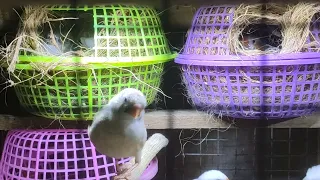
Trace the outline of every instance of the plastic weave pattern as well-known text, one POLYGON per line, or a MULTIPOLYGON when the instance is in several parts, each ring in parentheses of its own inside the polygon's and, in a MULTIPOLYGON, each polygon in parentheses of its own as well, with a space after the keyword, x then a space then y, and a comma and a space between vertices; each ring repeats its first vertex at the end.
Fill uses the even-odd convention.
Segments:
MULTIPOLYGON (((115 176, 115 159, 105 156, 96 151, 85 130, 39 130, 35 131, 17 130, 13 130, 8 133, 5 143, 0 164, 1 169, 0 173, 1 179, 38 180, 77 180, 81 179, 92 180, 111 180, 111 177, 115 176)), ((156 157, 149 165, 142 175, 141 180, 151 180, 156 174, 158 170, 158 162, 156 157)), ((130 158, 123 158, 118 162, 121 164, 128 162, 130 158)))

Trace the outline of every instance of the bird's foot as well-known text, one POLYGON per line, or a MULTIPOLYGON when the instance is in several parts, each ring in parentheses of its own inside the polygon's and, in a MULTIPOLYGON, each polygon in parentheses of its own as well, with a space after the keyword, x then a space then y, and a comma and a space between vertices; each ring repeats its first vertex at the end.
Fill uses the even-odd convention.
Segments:
POLYGON ((130 167, 132 167, 136 164, 135 162, 135 158, 130 158, 132 159, 128 162, 120 165, 121 164, 117 164, 117 171, 118 173, 122 173, 123 171, 127 171, 127 170, 132 168, 130 167))
POLYGON ((124 171, 123 171, 114 177, 113 180, 132 180, 130 179, 131 175, 131 171, 127 170, 126 170, 124 171))
POLYGON ((113 180, 131 180, 130 178, 132 170, 136 168, 138 164, 139 163, 135 163, 135 161, 133 157, 129 162, 125 163, 122 165, 118 165, 117 168, 117 176, 114 177, 113 180))

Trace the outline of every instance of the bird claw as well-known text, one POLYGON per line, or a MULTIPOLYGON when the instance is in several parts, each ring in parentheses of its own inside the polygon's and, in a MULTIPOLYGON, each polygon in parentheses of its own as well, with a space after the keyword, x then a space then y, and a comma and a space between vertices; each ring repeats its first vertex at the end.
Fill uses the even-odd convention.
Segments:
POLYGON ((118 175, 114 177, 113 180, 130 180, 127 176, 123 176, 119 175, 118 177, 118 175))
POLYGON ((134 162, 136 161, 134 159, 133 157, 130 161, 122 165, 118 165, 118 167, 117 172, 118 170, 117 176, 114 177, 113 180, 132 180, 130 179, 131 175, 131 171, 135 168, 136 168, 138 164, 134 162))
POLYGON ((117 172, 121 173, 122 175, 122 171, 123 172, 131 168, 132 170, 132 168, 136 163, 135 164, 135 160, 133 157, 129 162, 122 164, 118 164, 117 168, 117 172))
POLYGON ((130 180, 131 172, 131 167, 130 169, 128 168, 122 168, 113 179, 114 180, 130 180))

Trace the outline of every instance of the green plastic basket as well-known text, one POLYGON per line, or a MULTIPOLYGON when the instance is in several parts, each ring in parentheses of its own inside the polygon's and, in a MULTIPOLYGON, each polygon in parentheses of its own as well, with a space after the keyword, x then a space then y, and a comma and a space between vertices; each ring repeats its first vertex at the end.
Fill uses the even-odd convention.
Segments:
POLYGON ((101 108, 116 94, 123 89, 128 87, 140 89, 146 96, 148 104, 152 103, 156 99, 157 89, 160 85, 165 61, 161 62, 148 62, 131 64, 127 67, 111 66, 104 64, 94 64, 88 65, 84 68, 79 66, 74 66, 70 67, 64 66, 57 66, 55 69, 48 72, 49 76, 44 76, 29 63, 25 64, 17 64, 15 74, 19 74, 18 78, 20 83, 15 85, 15 90, 21 104, 24 108, 32 114, 53 119, 70 120, 92 120, 96 112, 101 108), (134 77, 135 75, 139 80, 134 77))
MULTIPOLYGON (((157 89, 159 88, 163 71, 164 63, 174 59, 176 55, 170 51, 167 40, 162 29, 159 17, 154 9, 143 6, 123 5, 105 5, 101 6, 85 6, 73 8, 69 6, 45 6, 44 8, 49 10, 48 17, 52 19, 58 18, 67 18, 75 14, 80 19, 76 20, 64 20, 58 22, 59 28, 64 28, 66 24, 70 27, 70 23, 75 23, 75 27, 72 31, 68 32, 73 37, 72 42, 80 43, 82 37, 81 32, 78 32, 81 27, 92 27, 92 31, 85 34, 86 38, 94 38, 94 45, 92 49, 86 53, 84 57, 68 56, 56 56, 43 53, 43 56, 36 55, 31 51, 21 50, 18 64, 16 64, 15 71, 11 77, 15 77, 15 90, 21 104, 24 108, 32 114, 53 119, 70 120, 92 120, 95 113, 107 103, 116 94, 123 89, 128 87, 140 89, 146 96, 148 104, 152 103, 156 99, 157 89)), ((67 31, 70 29, 60 29, 60 31, 67 31)), ((71 49, 74 53, 79 49, 71 49)))
POLYGON ((168 55, 172 55, 162 27, 161 22, 156 10, 145 6, 127 5, 103 5, 99 6, 84 6, 73 8, 69 6, 46 6, 43 8, 49 10, 48 16, 52 19, 65 18, 66 20, 55 22, 59 24, 60 29, 52 31, 58 31, 58 30, 66 32, 72 37, 72 43, 76 42, 82 44, 88 40, 94 46, 84 53, 84 57, 96 57, 96 61, 102 61, 98 59, 103 57, 106 62, 138 62, 151 61, 155 58, 164 60, 167 59, 168 55), (73 22, 72 30, 68 31, 73 22), (80 18, 76 20, 68 20, 73 18, 80 18))

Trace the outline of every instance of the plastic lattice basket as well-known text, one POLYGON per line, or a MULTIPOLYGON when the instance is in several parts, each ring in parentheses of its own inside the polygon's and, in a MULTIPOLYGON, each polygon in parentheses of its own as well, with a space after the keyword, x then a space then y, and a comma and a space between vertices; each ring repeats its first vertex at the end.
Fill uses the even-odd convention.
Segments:
MULTIPOLYGON (((0 166, 1 168, 1 179, 38 180, 69 180, 73 179, 76 180, 81 179, 94 180, 98 179, 105 180, 109 180, 116 175, 115 170, 115 159, 103 155, 96 151, 85 130, 39 130, 35 131, 17 130, 13 130, 8 132, 4 147, 0 166)), ((144 172, 140 179, 143 180, 150 180, 157 174, 158 168, 158 163, 157 158, 154 158, 144 172)), ((119 161, 121 164, 129 161, 129 158, 124 158, 119 161)))
POLYGON ((115 95, 123 89, 129 87, 138 89, 144 93, 147 99, 148 104, 152 103, 155 99, 157 94, 156 88, 160 86, 164 63, 159 63, 155 64, 151 63, 140 63, 140 66, 122 67, 109 67, 106 65, 93 65, 89 68, 73 67, 74 68, 60 66, 48 72, 49 75, 43 76, 28 64, 18 64, 17 69, 20 73, 19 77, 21 82, 15 86, 16 93, 22 106, 31 113, 40 116, 50 118, 58 118, 62 120, 74 120, 81 119, 92 120, 96 112, 106 104, 115 95))
POLYGON ((26 37, 23 41, 25 48, 20 50, 21 54, 12 76, 16 92, 22 105, 31 113, 44 117, 65 120, 72 120, 81 119, 92 120, 95 113, 115 95, 121 90, 128 87, 140 89, 146 96, 149 105, 154 101, 161 81, 164 63, 173 60, 175 56, 170 50, 162 29, 159 17, 154 9, 143 6, 123 5, 104 5, 102 6, 85 6, 73 8, 69 6, 58 6, 32 7, 35 9, 27 9, 23 17, 28 20, 28 18, 39 18, 32 21, 38 22, 39 28, 29 27, 28 23, 24 24, 28 31, 39 29, 32 34, 38 36, 31 39, 26 37), (43 26, 39 22, 43 22, 44 16, 48 19, 59 19, 59 21, 51 21, 50 30, 45 22, 43 26), (44 38, 42 45, 34 45, 38 43, 32 39, 44 38), (35 51, 40 52, 45 55, 35 55, 35 51), (56 40, 52 43, 52 32, 56 40), (25 49, 34 47, 32 52, 25 49), (87 48, 83 48, 86 44, 87 48))
MULTIPOLYGON (((320 55, 311 48, 303 50, 303 53, 280 54, 274 54, 254 56, 236 55, 232 53, 227 43, 227 33, 233 22, 235 6, 209 6, 200 8, 195 15, 188 36, 183 52, 175 59, 176 63, 181 64, 183 79, 189 96, 193 103, 197 108, 225 116, 248 119, 257 119, 264 118, 271 119, 297 117, 310 114, 319 107, 320 97, 319 81, 320 79, 320 55)), ((319 22, 314 19, 310 29, 316 40, 320 40, 318 36, 319 32, 318 26, 319 22)), ((307 42, 311 41, 309 36, 307 42)))

